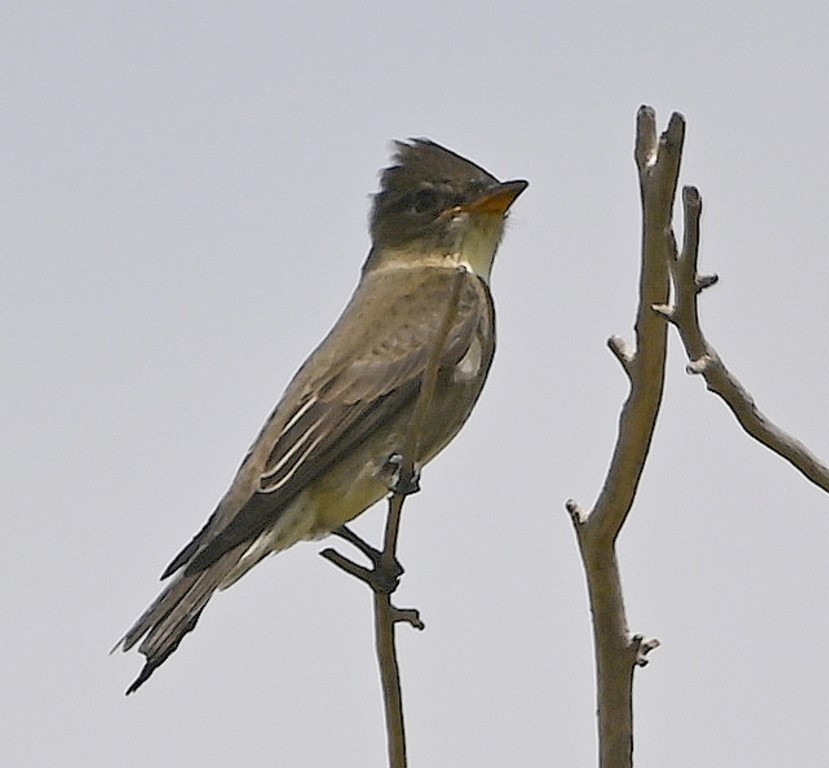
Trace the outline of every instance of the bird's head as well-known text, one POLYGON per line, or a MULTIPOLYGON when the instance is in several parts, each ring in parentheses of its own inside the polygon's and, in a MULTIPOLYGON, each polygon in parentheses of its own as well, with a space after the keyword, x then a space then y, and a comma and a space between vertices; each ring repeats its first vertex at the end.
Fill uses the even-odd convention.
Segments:
POLYGON ((392 165, 382 172, 380 190, 375 196, 371 217, 372 251, 363 269, 367 270, 390 264, 400 265, 421 263, 424 258, 456 261, 488 280, 495 252, 503 235, 505 219, 510 206, 529 184, 522 180, 502 182, 476 164, 427 139, 414 139, 407 142, 396 142, 392 165))

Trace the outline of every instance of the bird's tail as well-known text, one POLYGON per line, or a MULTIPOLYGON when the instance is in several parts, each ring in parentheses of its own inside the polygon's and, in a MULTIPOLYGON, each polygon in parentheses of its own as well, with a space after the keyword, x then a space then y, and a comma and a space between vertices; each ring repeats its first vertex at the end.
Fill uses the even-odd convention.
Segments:
POLYGON ((130 650, 143 637, 143 641, 137 650, 147 658, 139 675, 126 691, 127 695, 136 691, 177 648, 184 636, 194 629, 201 613, 214 592, 239 561, 247 546, 243 544, 225 553, 218 560, 202 571, 188 575, 182 569, 116 645, 114 650, 120 647, 125 651, 130 650))

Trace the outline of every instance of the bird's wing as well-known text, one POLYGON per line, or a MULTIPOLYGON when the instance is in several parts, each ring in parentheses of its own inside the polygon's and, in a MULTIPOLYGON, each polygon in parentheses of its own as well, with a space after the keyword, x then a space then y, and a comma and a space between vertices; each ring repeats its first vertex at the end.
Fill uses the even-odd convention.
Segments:
MULTIPOLYGON (((243 541, 251 541, 274 524, 282 510, 296 494, 374 432, 381 425, 389 422, 415 395, 433 350, 433 344, 449 308, 456 270, 426 269, 418 282, 409 280, 404 293, 394 289, 393 275, 368 275, 330 334, 300 370, 249 453, 248 459, 257 463, 258 487, 231 513, 220 507, 197 537, 169 564, 165 576, 186 565, 185 574, 194 574, 206 568, 243 541), (368 306, 379 321, 367 330, 363 314, 368 306)), ((489 306, 483 282, 472 274, 466 274, 440 361, 442 367, 454 365, 468 352, 481 322, 486 322, 489 306)))

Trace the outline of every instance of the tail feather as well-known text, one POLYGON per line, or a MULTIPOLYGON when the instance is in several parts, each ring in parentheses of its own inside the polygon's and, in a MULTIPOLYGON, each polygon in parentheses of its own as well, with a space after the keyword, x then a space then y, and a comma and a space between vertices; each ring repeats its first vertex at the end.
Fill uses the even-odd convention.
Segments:
POLYGON ((143 641, 137 650, 147 658, 139 675, 126 691, 127 695, 136 691, 177 648, 185 635, 194 629, 201 613, 217 588, 239 561, 248 545, 243 544, 227 552, 208 568, 203 571, 190 575, 180 572, 128 631, 118 644, 126 651, 133 647, 143 637, 143 641))

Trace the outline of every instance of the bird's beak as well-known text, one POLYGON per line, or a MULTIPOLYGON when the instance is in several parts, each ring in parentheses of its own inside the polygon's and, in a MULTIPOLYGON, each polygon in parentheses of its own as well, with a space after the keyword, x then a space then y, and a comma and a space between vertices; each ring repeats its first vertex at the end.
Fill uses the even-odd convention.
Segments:
POLYGON ((489 189, 476 199, 461 206, 464 211, 503 216, 516 199, 528 186, 528 182, 524 180, 513 180, 500 183, 489 189))

